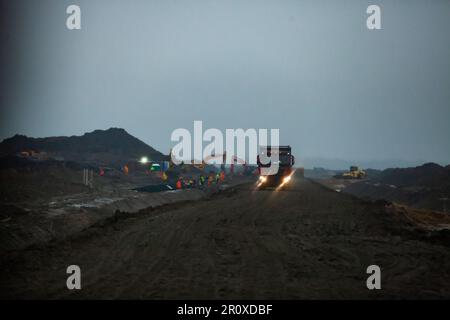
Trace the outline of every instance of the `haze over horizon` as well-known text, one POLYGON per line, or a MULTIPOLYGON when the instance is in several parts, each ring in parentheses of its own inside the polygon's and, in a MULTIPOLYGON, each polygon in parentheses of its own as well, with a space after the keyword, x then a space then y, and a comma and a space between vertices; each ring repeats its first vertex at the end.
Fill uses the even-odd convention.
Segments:
POLYGON ((169 153, 171 132, 177 128, 193 129, 193 120, 202 120, 205 128, 280 128, 280 144, 290 144, 298 160, 317 159, 339 163, 380 163, 389 166, 435 162, 445 165, 450 163, 450 39, 450 1, 437 0, 432 3, 416 0, 407 2, 377 1, 382 9, 382 30, 370 31, 366 28, 366 8, 372 1, 280 1, 152 1, 76 1, 82 12, 82 30, 66 30, 66 7, 73 2, 50 0, 39 1, 19 0, 0 4, 1 49, 0 140, 19 134, 35 137, 80 135, 100 128, 119 127, 163 153, 169 153))

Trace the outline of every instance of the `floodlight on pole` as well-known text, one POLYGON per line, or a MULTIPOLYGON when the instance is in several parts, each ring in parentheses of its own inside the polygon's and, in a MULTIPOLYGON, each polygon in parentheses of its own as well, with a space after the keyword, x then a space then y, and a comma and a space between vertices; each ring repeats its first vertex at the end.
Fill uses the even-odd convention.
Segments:
POLYGON ((140 162, 141 164, 145 164, 148 163, 148 158, 144 156, 145 157, 141 157, 140 162))

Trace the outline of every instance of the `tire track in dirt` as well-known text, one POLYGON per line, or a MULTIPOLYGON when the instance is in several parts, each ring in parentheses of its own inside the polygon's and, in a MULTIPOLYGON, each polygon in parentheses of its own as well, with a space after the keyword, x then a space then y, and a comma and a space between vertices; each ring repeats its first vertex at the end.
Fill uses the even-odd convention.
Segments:
POLYGON ((50 298, 216 298, 383 298, 450 297, 450 254, 447 243, 432 243, 419 240, 414 234, 398 232, 402 227, 401 222, 387 215, 383 207, 331 191, 304 179, 295 179, 293 187, 285 191, 254 191, 249 185, 236 187, 234 191, 228 191, 204 200, 173 207, 158 213, 146 212, 91 231, 85 236, 37 250, 27 250, 9 267, 13 270, 9 279, 2 278, 1 285, 8 290, 8 296, 50 298), (77 263, 82 267, 83 289, 77 293, 65 289, 65 267, 77 263), (382 290, 377 292, 370 291, 365 287, 366 269, 369 264, 379 264, 382 269, 382 290))

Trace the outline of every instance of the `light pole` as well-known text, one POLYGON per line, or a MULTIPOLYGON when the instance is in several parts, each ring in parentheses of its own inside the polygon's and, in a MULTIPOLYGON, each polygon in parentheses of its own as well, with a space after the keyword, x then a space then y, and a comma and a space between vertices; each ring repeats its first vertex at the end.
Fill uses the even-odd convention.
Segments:
POLYGON ((445 214, 446 212, 446 202, 450 199, 446 197, 443 198, 440 198, 441 201, 443 201, 443 208, 445 214))

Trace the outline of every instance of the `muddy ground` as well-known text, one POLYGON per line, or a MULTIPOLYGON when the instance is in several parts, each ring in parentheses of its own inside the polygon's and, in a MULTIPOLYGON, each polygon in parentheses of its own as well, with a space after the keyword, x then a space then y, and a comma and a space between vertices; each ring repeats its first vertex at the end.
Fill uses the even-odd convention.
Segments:
POLYGON ((146 210, 100 226, 93 227, 67 241, 54 241, 48 244, 9 253, 1 257, 0 298, 45 298, 155 299, 270 298, 278 299, 403 298, 450 298, 450 242, 447 236, 432 236, 418 229, 403 217, 388 210, 383 202, 367 202, 346 194, 335 192, 311 181, 295 177, 293 185, 285 191, 255 191, 252 184, 241 185, 215 195, 207 199, 173 204, 152 210, 146 210), (73 264, 80 265, 82 276, 82 290, 69 291, 66 287, 66 267, 73 264), (368 290, 366 286, 366 268, 373 263, 381 267, 381 290, 368 290))

